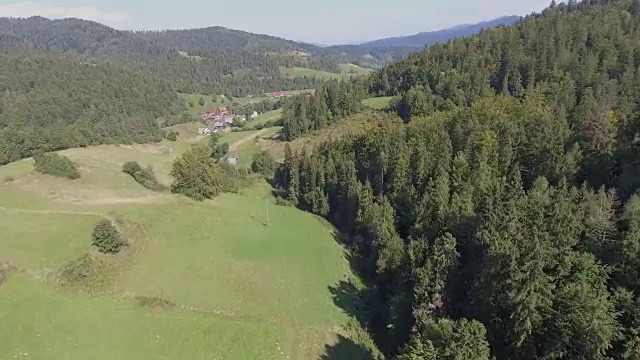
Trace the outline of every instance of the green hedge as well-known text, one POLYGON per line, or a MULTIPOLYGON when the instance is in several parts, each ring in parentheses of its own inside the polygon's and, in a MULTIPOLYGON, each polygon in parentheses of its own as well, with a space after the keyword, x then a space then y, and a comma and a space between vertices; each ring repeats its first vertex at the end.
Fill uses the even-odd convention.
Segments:
POLYGON ((36 171, 45 174, 71 179, 76 179, 80 178, 80 174, 74 163, 66 157, 58 155, 57 153, 42 153, 34 155, 35 167, 36 171))
POLYGON ((134 161, 130 161, 123 165, 123 172, 131 176, 139 183, 145 187, 152 190, 156 191, 160 191, 164 190, 164 186, 159 183, 151 166, 147 166, 147 168, 142 168, 138 163, 134 161))

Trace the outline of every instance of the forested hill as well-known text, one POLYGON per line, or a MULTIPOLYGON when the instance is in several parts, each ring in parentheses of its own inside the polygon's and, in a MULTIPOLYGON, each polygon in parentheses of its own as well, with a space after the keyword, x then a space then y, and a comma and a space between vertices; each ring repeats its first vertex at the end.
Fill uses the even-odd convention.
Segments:
POLYGON ((396 58, 407 53, 393 50, 365 54, 336 49, 330 50, 264 35, 259 35, 217 27, 201 29, 152 32, 139 32, 119 31, 97 23, 77 19, 49 20, 39 16, 26 19, 16 19, 0 18, 0 47, 22 46, 45 50, 62 51, 114 63, 123 68, 135 71, 148 71, 169 81, 181 92, 194 93, 232 93, 237 96, 269 91, 312 88, 320 85, 318 80, 305 78, 290 79, 280 75, 280 66, 308 68, 325 71, 338 72, 338 62, 357 62, 362 60, 371 66, 377 66, 392 58, 396 58))
POLYGON ((52 20, 39 17, 24 19, 14 19, 0 18, 0 46, 23 46, 46 50, 55 50, 90 57, 102 62, 108 61, 128 70, 150 72, 172 83, 180 92, 221 93, 232 92, 236 95, 297 88, 310 88, 319 84, 313 79, 287 79, 280 76, 279 66, 300 66, 324 70, 335 70, 337 62, 320 56, 310 57, 296 56, 290 52, 306 49, 295 47, 292 42, 281 39, 213 28, 198 30, 155 32, 138 32, 118 31, 97 23, 76 19, 52 20), (276 56, 269 56, 269 52, 273 52, 276 56))
POLYGON ((460 25, 452 28, 429 32, 425 32, 410 36, 405 36, 382 39, 365 43, 364 46, 373 47, 419 47, 430 46, 437 43, 446 42, 453 39, 467 37, 474 35, 485 29, 497 27, 505 25, 511 25, 517 22, 521 18, 518 16, 506 16, 475 24, 460 25))
POLYGON ((533 15, 514 26, 485 31, 474 37, 438 45, 385 68, 373 76, 372 91, 382 95, 396 95, 393 105, 404 119, 363 134, 297 153, 286 148, 285 160, 276 180, 291 203, 331 220, 351 248, 352 264, 358 270, 365 285, 342 283, 335 291, 336 298, 360 299, 359 305, 346 308, 371 332, 377 346, 390 358, 400 360, 423 359, 640 359, 640 82, 640 4, 638 0, 597 1, 593 0, 552 6, 540 14, 533 15))
MULTIPOLYGON (((560 4, 546 10, 541 14, 532 15, 516 26, 486 30, 480 35, 443 44, 435 45, 424 51, 412 54, 400 61, 389 65, 372 76, 372 91, 377 94, 396 95, 405 92, 413 87, 423 87, 436 109, 466 104, 471 100, 495 93, 500 93, 519 96, 535 84, 561 82, 572 89, 578 98, 589 88, 601 94, 620 89, 624 81, 635 74, 635 68, 640 63, 639 46, 635 39, 639 31, 638 27, 635 2, 615 1, 599 1, 612 4, 608 6, 598 5, 598 1, 592 0, 570 5, 560 4)), ((568 111, 576 104, 578 99, 568 99, 563 104, 568 111)), ((606 96, 598 98, 603 101, 609 101, 606 96)))
POLYGON ((49 151, 105 143, 124 143, 158 141, 162 138, 163 133, 158 124, 158 118, 180 113, 184 109, 171 85, 155 77, 141 73, 126 71, 111 65, 92 63, 81 57, 29 49, 3 49, 0 59, 0 146, 0 165, 29 156, 38 151, 49 151))

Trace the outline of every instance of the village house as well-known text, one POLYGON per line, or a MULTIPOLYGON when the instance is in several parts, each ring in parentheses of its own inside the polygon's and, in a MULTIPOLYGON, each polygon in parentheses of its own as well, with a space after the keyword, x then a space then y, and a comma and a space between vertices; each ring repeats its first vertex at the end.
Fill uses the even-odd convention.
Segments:
POLYGON ((201 118, 207 120, 215 118, 217 116, 218 116, 217 110, 213 109, 212 109, 208 111, 202 114, 201 113, 201 118))
POLYGON ((279 98, 284 97, 284 92, 280 91, 276 92, 271 92, 270 95, 271 98, 279 98))
POLYGON ((236 116, 235 114, 229 114, 224 116, 224 122, 230 124, 232 124, 236 116))
POLYGON ((253 121, 255 119, 259 116, 258 114, 255 110, 250 117, 253 121))

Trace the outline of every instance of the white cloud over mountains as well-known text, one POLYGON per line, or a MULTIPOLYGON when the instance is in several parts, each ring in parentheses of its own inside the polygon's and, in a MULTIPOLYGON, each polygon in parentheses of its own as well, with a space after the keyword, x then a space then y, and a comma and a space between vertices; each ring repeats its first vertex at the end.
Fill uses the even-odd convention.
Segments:
POLYGON ((71 17, 94 21, 119 28, 130 28, 132 17, 127 13, 119 10, 101 9, 89 6, 73 7, 68 7, 54 6, 32 1, 24 1, 10 4, 0 4, 0 17, 10 17, 23 18, 33 16, 41 16, 53 19, 69 18, 71 17))

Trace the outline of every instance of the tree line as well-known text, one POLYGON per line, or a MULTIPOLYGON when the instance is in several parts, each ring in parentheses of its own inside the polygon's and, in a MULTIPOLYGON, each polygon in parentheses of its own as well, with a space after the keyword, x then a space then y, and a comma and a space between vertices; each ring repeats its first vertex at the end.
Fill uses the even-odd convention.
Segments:
POLYGON ((332 80, 318 87, 313 94, 301 94, 288 99, 283 109, 282 122, 283 126, 282 133, 285 140, 289 141, 299 137, 311 131, 321 129, 340 119, 359 112, 363 110, 362 100, 366 93, 360 81, 348 82, 332 80))
POLYGON ((291 203, 330 220, 338 228, 351 251, 353 265, 366 284, 362 291, 343 283, 335 292, 356 291, 362 307, 354 315, 367 328, 386 357, 403 359, 637 359, 640 355, 640 285, 638 273, 640 266, 640 168, 638 143, 640 118, 640 3, 634 0, 554 3, 542 13, 530 16, 515 26, 483 31, 479 36, 438 45, 385 68, 372 76, 370 89, 378 95, 396 95, 394 105, 401 119, 374 130, 296 153, 286 147, 284 162, 276 174, 276 182, 291 203))

